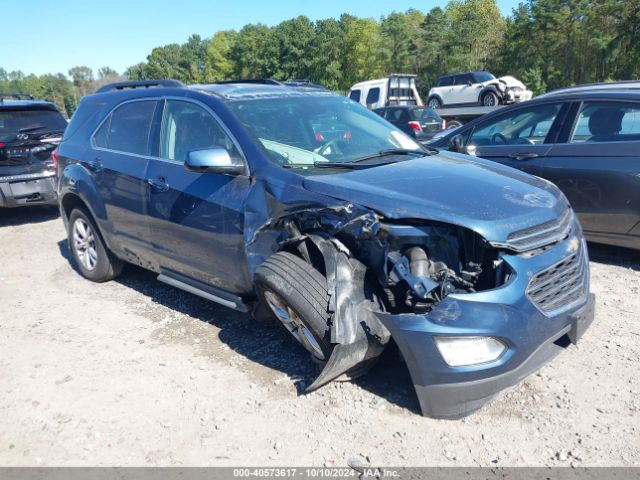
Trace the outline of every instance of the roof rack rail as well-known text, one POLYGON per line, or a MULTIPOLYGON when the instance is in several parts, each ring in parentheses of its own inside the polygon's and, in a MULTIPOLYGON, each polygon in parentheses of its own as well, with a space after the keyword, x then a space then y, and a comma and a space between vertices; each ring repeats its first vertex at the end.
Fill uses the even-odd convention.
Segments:
POLYGON ((247 84, 254 84, 277 85, 284 85, 280 82, 269 78, 263 79, 243 79, 227 80, 215 82, 213 83, 220 84, 232 84, 236 83, 247 84))
POLYGON ((119 82, 107 84, 98 89, 95 93, 100 93, 117 90, 157 87, 180 87, 184 86, 181 81, 166 79, 157 79, 155 80, 129 81, 119 82))
POLYGON ((24 99, 30 100, 34 100, 34 98, 32 94, 20 93, 0 93, 0 102, 3 102, 5 98, 12 98, 17 100, 24 99))
POLYGON ((291 87, 303 87, 321 89, 327 89, 323 85, 313 82, 307 79, 291 79, 284 82, 283 81, 283 85, 291 87))

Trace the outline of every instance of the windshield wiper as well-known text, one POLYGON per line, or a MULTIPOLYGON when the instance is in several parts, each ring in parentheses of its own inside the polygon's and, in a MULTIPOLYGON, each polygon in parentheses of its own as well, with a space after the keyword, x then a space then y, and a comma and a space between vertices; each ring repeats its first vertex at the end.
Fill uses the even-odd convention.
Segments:
POLYGON ((39 125, 34 125, 26 127, 24 127, 18 130, 19 133, 21 133, 33 131, 42 129, 47 127, 45 125, 37 124, 39 125))
POLYGON ((387 156, 400 155, 410 155, 423 156, 429 152, 425 151, 426 150, 401 149, 390 149, 386 150, 383 150, 376 153, 357 158, 348 163, 358 163, 366 161, 371 159, 383 157, 387 156))

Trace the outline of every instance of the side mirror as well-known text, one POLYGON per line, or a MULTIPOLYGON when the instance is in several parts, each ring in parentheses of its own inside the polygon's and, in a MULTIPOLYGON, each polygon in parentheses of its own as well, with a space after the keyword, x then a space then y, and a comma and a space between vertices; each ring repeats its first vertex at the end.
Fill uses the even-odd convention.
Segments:
POLYGON ((450 150, 454 152, 463 152, 464 148, 464 140, 462 135, 458 134, 453 136, 449 139, 449 150, 450 150))
POLYGON ((245 173, 245 166, 241 160, 232 158, 227 150, 223 148, 210 148, 206 149, 189 151, 184 165, 187 170, 200 173, 208 172, 213 173, 217 173, 233 175, 240 175, 245 173))

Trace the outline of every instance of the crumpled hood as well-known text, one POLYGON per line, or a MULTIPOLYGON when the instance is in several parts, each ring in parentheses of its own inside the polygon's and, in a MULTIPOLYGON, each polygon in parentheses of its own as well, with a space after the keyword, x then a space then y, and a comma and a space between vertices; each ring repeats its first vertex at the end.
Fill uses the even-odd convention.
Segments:
POLYGON ((512 76, 503 76, 498 78, 499 81, 501 81, 506 84, 507 87, 512 88, 520 88, 524 90, 526 90, 527 89, 525 85, 520 81, 514 77, 512 76))
POLYGON ((484 160, 449 152, 443 152, 437 155, 402 161, 398 163, 328 175, 315 175, 304 178, 304 186, 308 190, 367 207, 390 219, 418 219, 438 221, 465 227, 475 231, 489 241, 504 242, 510 233, 555 219, 566 207, 566 201, 558 189, 549 182, 508 167, 484 160))

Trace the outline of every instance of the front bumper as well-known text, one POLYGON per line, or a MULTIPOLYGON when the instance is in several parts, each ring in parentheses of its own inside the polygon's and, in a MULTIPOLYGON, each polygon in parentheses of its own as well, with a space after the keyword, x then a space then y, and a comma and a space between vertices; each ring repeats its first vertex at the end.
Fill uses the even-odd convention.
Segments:
MULTIPOLYGON (((454 419, 465 416, 478 409, 504 389, 514 385, 546 364, 569 344, 576 342, 594 319, 594 296, 588 293, 570 309, 551 317, 544 315, 525 295, 526 288, 533 275, 567 256, 576 243, 586 249, 585 242, 575 242, 577 237, 573 237, 532 258, 514 255, 503 257, 514 273, 508 284, 493 290, 474 293, 449 295, 426 315, 377 313, 378 317, 388 329, 401 350, 410 372, 423 414, 430 417, 454 419), (489 363, 462 367, 452 367, 445 363, 434 342, 434 336, 488 336, 500 339, 508 348, 498 360, 489 363)), ((587 280, 584 292, 589 292, 587 280)))
POLYGON ((57 202, 57 195, 55 181, 55 172, 49 171, 44 172, 7 175, 0 174, 0 207, 16 207, 32 205, 55 205, 57 202))

